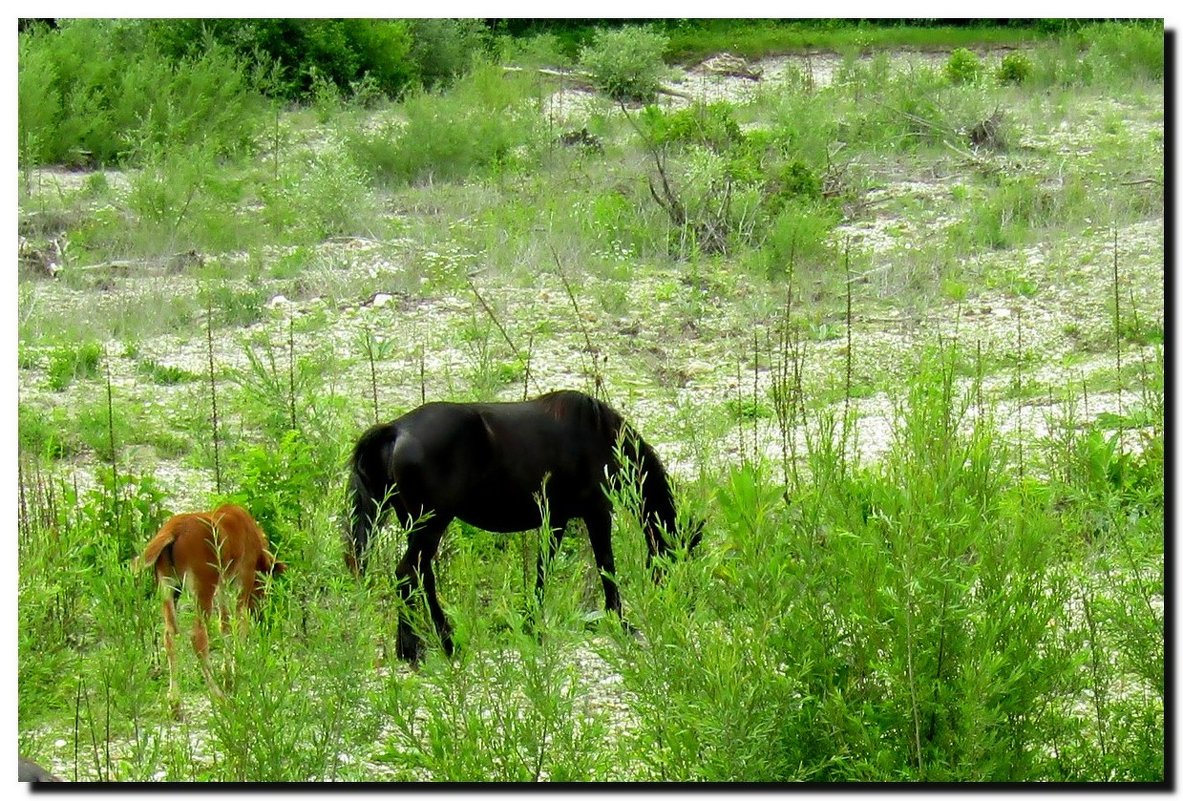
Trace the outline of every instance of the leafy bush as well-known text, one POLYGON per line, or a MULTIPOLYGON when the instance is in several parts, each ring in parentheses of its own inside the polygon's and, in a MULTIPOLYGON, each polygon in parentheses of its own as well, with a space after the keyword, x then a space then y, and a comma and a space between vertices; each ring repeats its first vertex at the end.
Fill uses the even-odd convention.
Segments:
POLYGON ((695 144, 707 147, 717 152, 722 152, 738 145, 743 141, 743 134, 734 117, 732 104, 724 102, 710 103, 695 103, 688 107, 671 112, 666 112, 656 105, 647 106, 642 113, 641 120, 653 144, 658 147, 673 144, 695 144))
POLYGON ((647 101, 654 98, 666 70, 662 56, 669 40, 666 36, 653 30, 640 27, 629 27, 616 30, 597 30, 593 43, 581 49, 579 61, 581 66, 589 72, 596 87, 615 100, 636 100, 647 101))
POLYGON ((977 80, 982 71, 982 65, 978 55, 965 48, 958 48, 952 52, 944 67, 944 72, 947 78, 954 84, 972 84, 977 80))
POLYGON ((786 198, 780 202, 780 207, 770 222, 766 240, 757 255, 770 279, 786 275, 791 265, 797 270, 806 265, 823 265, 835 256, 829 234, 839 222, 840 216, 830 204, 814 202, 803 198, 786 198))
POLYGON ((810 200, 820 200, 822 195, 822 181, 818 174, 800 159, 795 159, 783 164, 771 181, 769 207, 773 214, 790 198, 802 198, 810 200))
POLYGON ((77 378, 93 379, 98 377, 102 354, 102 346, 97 342, 90 341, 76 346, 60 346, 51 353, 48 370, 49 384, 56 391, 62 391, 77 378))
POLYGON ((226 49, 209 41, 180 62, 172 63, 142 37, 136 21, 82 19, 64 22, 59 30, 21 34, 18 82, 21 95, 19 124, 22 156, 36 163, 99 164, 119 163, 137 155, 148 145, 175 147, 198 143, 220 156, 247 149, 258 128, 257 96, 250 90, 244 64, 226 49))
POLYGON ((172 59, 191 58, 211 40, 231 48, 241 61, 279 65, 281 78, 259 89, 290 99, 304 98, 313 88, 313 75, 318 74, 335 85, 341 94, 347 95, 354 84, 368 75, 388 94, 395 96, 405 90, 416 77, 417 70, 411 55, 412 40, 408 22, 403 20, 327 19, 168 19, 148 21, 148 38, 172 59))
POLYGON ((1087 45, 1088 50, 1086 58, 1095 65, 1093 71, 1098 78, 1109 80, 1131 79, 1161 81, 1165 73, 1165 39, 1161 21, 1148 20, 1148 24, 1111 23, 1088 27, 1081 30, 1080 37, 1087 45))
POLYGON ((509 167, 518 162, 529 162, 541 134, 541 120, 531 104, 530 86, 526 78, 507 76, 495 65, 481 65, 463 78, 447 93, 415 93, 403 102, 402 110, 406 117, 406 125, 390 124, 374 130, 358 129, 348 134, 345 145, 350 157, 376 182, 386 184, 413 182, 429 178, 448 180, 466 176, 475 170, 509 167))
POLYGON ((323 497, 328 491, 326 472, 316 459, 313 447, 299 432, 290 429, 277 441, 265 447, 253 446, 231 454, 237 485, 231 495, 232 500, 247 507, 266 533, 276 554, 287 553, 286 540, 290 540, 300 521, 309 514, 313 499, 323 497))
POLYGON ((999 83, 1010 84, 1022 84, 1031 78, 1033 67, 1031 60, 1021 53, 1013 52, 1003 57, 995 74, 999 83))
POLYGON ((484 39, 484 29, 480 21, 472 19, 423 18, 408 21, 411 43, 410 55, 415 65, 417 79, 424 88, 431 89, 450 86, 456 79, 470 70, 481 53, 484 39))

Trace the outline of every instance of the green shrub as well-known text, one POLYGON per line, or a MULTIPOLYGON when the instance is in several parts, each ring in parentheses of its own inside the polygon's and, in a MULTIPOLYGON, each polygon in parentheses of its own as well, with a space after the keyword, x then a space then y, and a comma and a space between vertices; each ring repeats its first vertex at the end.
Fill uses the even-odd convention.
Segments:
POLYGON ((1147 20, 1151 24, 1139 23, 1109 23, 1083 28, 1079 35, 1087 44, 1088 50, 1086 59, 1094 64, 1093 73, 1099 78, 1107 80, 1138 80, 1161 81, 1165 73, 1165 38, 1161 21, 1147 20))
POLYGON ((318 74, 333 84, 342 95, 349 95, 352 86, 368 75, 392 98, 404 91, 417 76, 417 69, 411 54, 412 42, 409 22, 404 20, 330 19, 169 19, 148 21, 147 29, 148 38, 172 59, 190 58, 205 48, 205 42, 213 41, 230 48, 243 61, 278 65, 281 78, 259 89, 290 99, 305 99, 313 88, 313 75, 318 74))
POLYGON ((181 251, 215 252, 246 248, 258 241, 263 232, 257 226, 245 225, 239 206, 250 186, 249 178, 220 168, 220 162, 215 153, 200 146, 185 147, 168 150, 155 145, 147 145, 141 156, 144 167, 130 177, 126 199, 127 210, 134 216, 135 224, 129 225, 127 218, 112 208, 91 216, 83 223, 79 245, 95 257, 121 256, 130 253, 155 256, 174 254, 181 251))
POLYGON ((101 399, 84 405, 79 409, 75 422, 75 429, 80 442, 92 451, 102 461, 109 463, 114 459, 118 451, 133 442, 141 442, 139 438, 144 432, 140 421, 132 418, 139 411, 133 407, 127 414, 119 406, 109 409, 105 396, 101 399))
POLYGON ((408 21, 412 41, 410 54, 416 68, 416 77, 425 89, 443 88, 449 86, 458 78, 470 70, 483 50, 484 30, 479 20, 472 19, 423 18, 408 21))
POLYGON ((18 85, 29 100, 21 103, 21 152, 39 163, 116 164, 139 156, 148 145, 175 147, 197 144, 219 155, 241 152, 250 146, 259 126, 258 97, 249 88, 244 64, 226 49, 209 41, 179 62, 170 61, 145 39, 139 20, 65 20, 59 30, 21 35, 18 85))
POLYGON ((982 71, 982 65, 978 55, 965 48, 958 48, 952 52, 944 67, 944 72, 947 78, 954 84, 971 84, 976 82, 982 71))
POLYGON ((1102 82, 1158 81, 1163 79, 1165 67, 1165 39, 1161 19, 1135 23, 1119 23, 1109 22, 1084 26, 1033 50, 1033 82, 1043 86, 1087 86, 1102 82))
POLYGON ((659 147, 674 144, 695 144, 707 147, 717 152, 723 152, 742 143, 743 135, 738 124, 735 120, 731 104, 724 102, 696 103, 688 107, 667 113, 657 106, 647 106, 642 113, 641 122, 647 129, 647 134, 654 145, 659 147))
POLYGON ((41 44, 40 39, 22 35, 19 39, 18 60, 18 155, 21 164, 28 167, 47 162, 60 155, 54 151, 55 130, 61 107, 61 97, 56 78, 58 70, 51 49, 41 44))
POLYGON ((407 120, 404 125, 390 124, 375 130, 356 129, 346 136, 346 151, 365 173, 381 184, 397 184, 427 179, 450 180, 465 177, 474 171, 494 168, 509 169, 532 160, 541 132, 541 121, 533 104, 529 79, 519 76, 507 76, 496 65, 481 65, 460 80, 447 93, 415 93, 400 106, 407 120))
POLYGON ((62 421, 59 417, 34 407, 20 407, 18 411, 18 443, 21 452, 57 459, 68 455, 73 451, 72 444, 62 430, 62 421))
POLYGON ((596 87, 615 100, 636 100, 647 101, 654 98, 661 81, 667 72, 662 56, 668 42, 668 37, 651 29, 639 27, 628 27, 615 30, 597 30, 593 42, 581 50, 579 61, 581 66, 589 72, 596 87))
POLYGON ((808 200, 820 200, 822 196, 822 182, 820 176, 800 159, 794 159, 781 166, 770 183, 768 189, 768 209, 774 216, 791 198, 802 198, 808 200))
POLYGON ((263 305, 266 299, 266 291, 258 285, 248 286, 220 283, 215 286, 205 288, 202 292, 201 303, 203 309, 208 305, 212 306, 215 321, 220 321, 222 325, 235 326, 247 326, 259 321, 263 318, 265 311, 263 305))
POLYGON ((98 377, 102 356, 102 348, 100 344, 92 341, 75 346, 60 346, 51 353, 48 369, 49 384, 55 391, 62 391, 77 378, 93 379, 98 377))
POLYGON ((289 197, 296 215, 295 229, 288 231, 289 235, 299 235, 298 241, 309 241, 318 242, 333 236, 367 233, 374 230, 378 215, 377 204, 362 170, 344 153, 338 151, 319 154, 313 157, 298 177, 289 197))
POLYGON ((1031 60, 1021 53, 1013 52, 1003 57, 995 74, 999 83, 1008 84, 1022 84, 1029 80, 1033 72, 1033 66, 1031 60))
POLYGON ((786 275, 791 264, 797 270, 804 265, 823 265, 835 255, 829 236, 841 218, 830 204, 813 202, 805 199, 785 199, 769 226, 767 238, 758 255, 769 277, 777 277, 786 275))
MULTIPOLYGON (((836 128, 837 138, 842 141, 858 141, 861 146, 869 148, 884 147, 907 150, 929 145, 939 145, 956 131, 963 106, 968 102, 976 102, 976 94, 951 91, 948 81, 937 70, 921 67, 914 70, 892 73, 883 81, 871 85, 878 102, 866 102, 854 97, 854 108, 836 128)), ((819 157, 824 159, 824 149, 819 157)))

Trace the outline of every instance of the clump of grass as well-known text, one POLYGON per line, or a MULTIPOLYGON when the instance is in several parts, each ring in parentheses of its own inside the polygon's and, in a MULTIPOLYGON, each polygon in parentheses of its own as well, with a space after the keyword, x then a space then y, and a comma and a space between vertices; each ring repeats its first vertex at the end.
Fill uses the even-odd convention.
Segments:
POLYGON ((143 359, 138 363, 137 372, 149 378, 155 383, 166 386, 192 382, 201 380, 202 376, 177 366, 171 365, 166 365, 151 359, 143 359))
POLYGON ((93 379, 98 377, 103 354, 101 345, 93 340, 75 346, 65 345, 55 348, 50 355, 48 369, 49 386, 56 391, 64 391, 76 378, 93 379))
POLYGON ((346 136, 347 151, 363 171, 379 184, 393 185, 430 180, 454 180, 478 171, 494 169, 513 169, 515 165, 533 163, 533 149, 541 135, 541 119, 531 106, 532 88, 527 78, 505 74, 496 65, 482 64, 465 76, 447 93, 416 93, 400 104, 407 121, 402 125, 390 124, 373 131, 357 130, 346 136))

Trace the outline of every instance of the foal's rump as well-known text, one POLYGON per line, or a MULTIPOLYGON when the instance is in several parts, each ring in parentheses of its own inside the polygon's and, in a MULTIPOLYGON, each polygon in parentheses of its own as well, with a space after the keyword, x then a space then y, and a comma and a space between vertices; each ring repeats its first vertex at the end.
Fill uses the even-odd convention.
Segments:
POLYGON ((169 519, 149 542, 136 561, 137 566, 153 565, 158 578, 171 576, 180 579, 185 573, 240 570, 248 565, 258 572, 271 572, 280 566, 268 551, 266 538, 259 526, 244 508, 228 503, 211 512, 178 514, 169 519))

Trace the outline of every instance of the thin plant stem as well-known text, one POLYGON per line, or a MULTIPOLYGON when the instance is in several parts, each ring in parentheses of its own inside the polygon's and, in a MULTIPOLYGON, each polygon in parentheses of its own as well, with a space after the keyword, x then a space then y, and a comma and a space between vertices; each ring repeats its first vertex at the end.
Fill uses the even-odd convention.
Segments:
POLYGON ((118 454, 116 448, 116 442, 113 419, 113 395, 110 368, 110 360, 104 344, 104 356, 105 376, 107 403, 107 421, 109 444, 111 451, 112 491, 112 501, 115 524, 118 529, 121 518, 121 508, 118 475, 118 454))
POLYGON ((218 415, 212 335, 212 293, 207 298, 207 310, 206 321, 208 369, 208 374, 210 390, 212 429, 212 440, 214 452, 215 485, 217 493, 221 495, 222 487, 222 481, 220 463, 218 427, 218 415))
POLYGON ((1118 420, 1117 437, 1118 456, 1123 455, 1123 427, 1121 411, 1123 407, 1123 394, 1121 338, 1119 268, 1118 263, 1118 238, 1116 224, 1112 230, 1113 240, 1113 259, 1114 337, 1116 356, 1117 395, 1118 420))
POLYGON ((294 317, 289 313, 288 328, 289 384, 290 422, 292 431, 297 430, 295 376, 294 337, 294 317))

